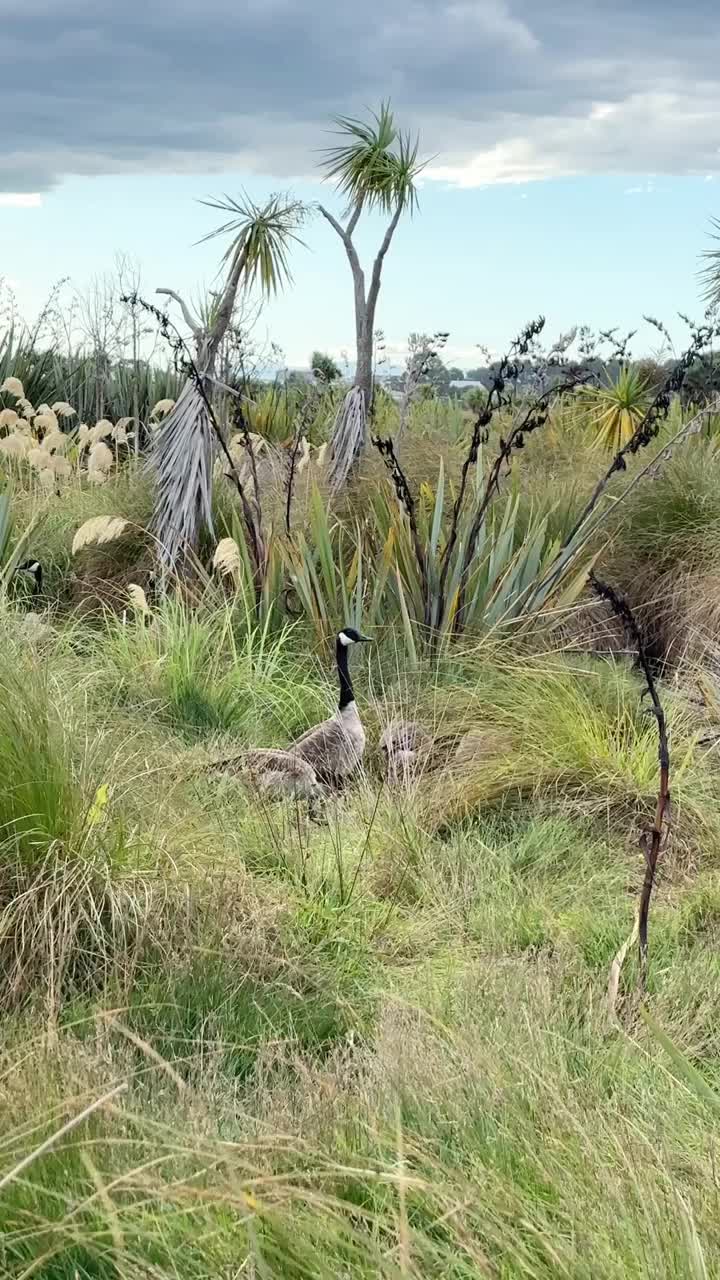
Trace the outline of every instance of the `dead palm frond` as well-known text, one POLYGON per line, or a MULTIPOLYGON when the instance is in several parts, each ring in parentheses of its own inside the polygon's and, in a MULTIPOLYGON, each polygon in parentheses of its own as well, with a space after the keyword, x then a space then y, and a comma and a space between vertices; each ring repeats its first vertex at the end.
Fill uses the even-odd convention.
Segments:
POLYGON ((363 390, 355 385, 349 391, 339 406, 331 434, 330 451, 329 480, 331 492, 336 493, 342 489, 353 465, 361 453, 365 443, 367 428, 367 419, 363 390))
POLYGON ((157 483, 154 523, 160 561, 169 570, 175 570, 185 551, 196 547, 200 530, 204 524, 212 531, 212 478, 214 437, 206 402, 201 390, 193 381, 188 381, 157 434, 152 457, 157 483))

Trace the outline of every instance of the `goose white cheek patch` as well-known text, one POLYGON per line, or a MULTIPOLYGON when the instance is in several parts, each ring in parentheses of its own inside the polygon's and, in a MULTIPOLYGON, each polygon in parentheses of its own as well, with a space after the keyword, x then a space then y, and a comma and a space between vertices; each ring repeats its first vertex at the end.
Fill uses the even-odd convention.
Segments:
POLYGON ((355 642, 343 632, 339 633, 339 638, 341 643, 344 647, 348 647, 355 642))

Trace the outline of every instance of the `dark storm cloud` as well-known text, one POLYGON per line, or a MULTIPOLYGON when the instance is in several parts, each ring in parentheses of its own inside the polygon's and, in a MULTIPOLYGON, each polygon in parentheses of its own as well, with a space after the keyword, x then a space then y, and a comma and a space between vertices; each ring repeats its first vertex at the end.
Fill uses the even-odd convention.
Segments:
POLYGON ((0 191, 42 190, 69 174, 202 170, 247 167, 278 176, 312 174, 329 116, 337 111, 356 112, 388 95, 407 124, 421 130, 426 151, 439 154, 436 173, 456 182, 511 181, 579 171, 716 172, 720 141, 720 23, 709 0, 690 0, 683 8, 663 0, 548 0, 366 0, 362 6, 330 0, 192 0, 0 0, 0 101, 3 123, 0 151, 0 191))

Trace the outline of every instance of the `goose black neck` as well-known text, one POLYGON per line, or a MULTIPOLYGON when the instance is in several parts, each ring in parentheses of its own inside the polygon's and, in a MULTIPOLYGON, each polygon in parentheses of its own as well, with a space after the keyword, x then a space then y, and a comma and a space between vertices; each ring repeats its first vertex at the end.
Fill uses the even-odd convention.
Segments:
POLYGON ((339 707, 341 711, 354 701, 354 693, 349 673, 348 648, 338 638, 336 642, 336 658, 340 689, 339 707))

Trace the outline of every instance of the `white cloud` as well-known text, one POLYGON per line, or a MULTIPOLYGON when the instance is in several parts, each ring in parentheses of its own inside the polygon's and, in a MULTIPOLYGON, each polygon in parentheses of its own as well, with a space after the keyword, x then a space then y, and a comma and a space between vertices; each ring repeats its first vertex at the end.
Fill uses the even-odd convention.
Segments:
POLYGON ((655 193, 656 188, 654 180, 651 176, 644 182, 638 185, 632 186, 625 189, 624 194, 633 196, 636 195, 651 195, 655 193))
POLYGON ((0 207, 25 208, 36 208, 41 206, 42 202, 42 197, 40 193, 24 193, 0 192, 0 207))
MULTIPOLYGON (((720 168, 716 128, 718 94, 703 83, 684 92, 667 88, 632 93, 612 106, 592 104, 576 114, 539 115, 521 122, 523 129, 468 156, 458 153, 451 161, 428 166, 425 177, 465 188, 497 184, 524 183, 591 172, 631 173, 652 168, 651 182, 656 173, 687 173, 706 176, 707 169, 720 168)), ((509 134, 510 121, 499 121, 498 132, 509 134)))

